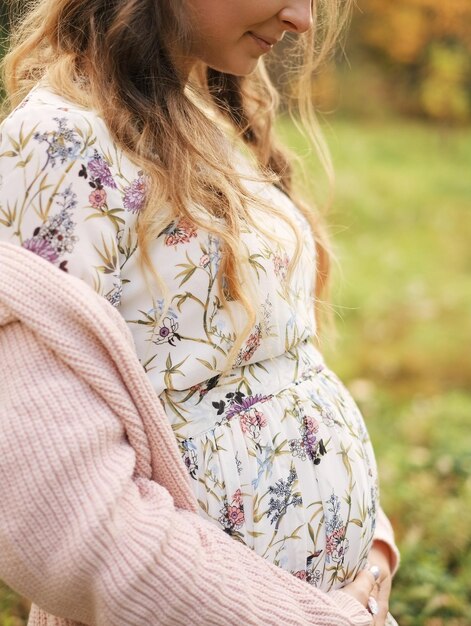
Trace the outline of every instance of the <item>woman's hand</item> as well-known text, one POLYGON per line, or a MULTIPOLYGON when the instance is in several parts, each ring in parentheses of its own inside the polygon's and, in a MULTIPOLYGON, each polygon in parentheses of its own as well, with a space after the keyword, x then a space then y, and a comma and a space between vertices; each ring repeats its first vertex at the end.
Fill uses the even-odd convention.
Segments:
POLYGON ((371 597, 377 602, 377 613, 373 615, 373 619, 374 626, 384 626, 389 607, 389 598, 391 590, 392 576, 391 578, 390 553, 389 547, 383 542, 378 541, 373 544, 368 557, 368 566, 365 570, 360 571, 353 582, 343 588, 342 591, 351 595, 365 607, 371 609, 371 597))
POLYGON ((391 591, 392 580, 391 569, 391 554, 390 549, 387 544, 381 541, 374 541, 368 557, 369 567, 376 566, 380 568, 380 575, 377 582, 377 595, 374 596, 378 604, 378 612, 375 616, 374 626, 384 626, 389 608, 389 599, 391 591))
POLYGON ((341 591, 346 593, 352 596, 362 605, 369 610, 369 604, 372 597, 379 603, 378 586, 379 579, 377 579, 373 571, 369 569, 365 569, 360 571, 352 582, 341 589, 341 591))

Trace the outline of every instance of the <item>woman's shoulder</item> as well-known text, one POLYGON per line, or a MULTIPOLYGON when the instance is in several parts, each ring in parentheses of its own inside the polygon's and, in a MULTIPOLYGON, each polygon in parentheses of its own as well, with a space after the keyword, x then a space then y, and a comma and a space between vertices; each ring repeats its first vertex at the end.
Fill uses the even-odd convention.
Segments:
POLYGON ((37 127, 47 125, 53 126, 55 121, 71 122, 83 132, 86 128, 91 129, 95 135, 99 134, 105 139, 112 140, 104 122, 96 110, 82 106, 53 91, 46 83, 38 83, 29 93, 20 104, 7 115, 0 126, 1 132, 11 132, 26 126, 37 127))
POLYGON ((41 162, 48 169, 65 169, 70 163, 95 158, 105 159, 113 175, 119 172, 122 163, 131 178, 135 177, 138 168, 124 155, 120 147, 114 140, 104 120, 96 110, 82 106, 53 91, 48 85, 39 83, 29 93, 22 102, 6 116, 0 126, 0 168, 3 172, 14 167, 27 167, 31 171, 30 163, 41 162))
POLYGON ((136 165, 124 157, 118 145, 114 143, 104 123, 95 111, 86 109, 43 87, 33 89, 25 100, 6 118, 0 128, 0 240, 20 245, 50 261, 63 270, 83 279, 113 303, 119 301, 120 285, 121 241, 124 232, 134 227, 140 207, 144 204, 146 190, 142 173, 136 165))
MULTIPOLYGON (((118 142, 114 140, 104 120, 96 110, 82 106, 53 91, 49 86, 40 83, 34 87, 23 101, 0 123, 0 188, 7 178, 15 177, 22 171, 30 186, 37 186, 40 194, 49 195, 48 206, 53 196, 57 196, 59 187, 63 189, 71 184, 78 195, 85 195, 87 202, 97 209, 103 209, 105 193, 113 196, 112 202, 118 207, 126 208, 136 186, 142 185, 143 173, 137 164, 125 154, 118 142)), ((137 213, 136 200, 129 209, 131 214, 137 213)), ((14 193, 15 197, 21 191, 17 189, 14 193)), ((3 186, 3 194, 9 191, 3 186)))

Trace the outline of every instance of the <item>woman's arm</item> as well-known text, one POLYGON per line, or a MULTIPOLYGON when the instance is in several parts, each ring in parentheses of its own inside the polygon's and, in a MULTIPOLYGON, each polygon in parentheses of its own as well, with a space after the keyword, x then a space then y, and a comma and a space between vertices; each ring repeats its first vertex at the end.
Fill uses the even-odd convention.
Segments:
POLYGON ((389 520, 382 508, 379 508, 377 518, 373 545, 373 549, 383 554, 384 558, 388 561, 390 573, 391 577, 395 575, 399 567, 400 561, 400 554, 395 542, 393 529, 389 520))
MULTIPOLYGON (((52 614, 99 626, 133 626, 159 624, 268 624, 369 625, 372 619, 360 603, 340 592, 325 594, 267 562, 195 514, 177 508, 169 492, 155 481, 136 479, 136 455, 125 434, 122 422, 103 398, 56 354, 45 342, 18 321, 2 322, 0 292, 0 575, 10 586, 52 614)), ((2 127, 0 161, 0 239, 19 244, 82 280, 111 301, 115 284, 119 282, 118 223, 109 209, 123 205, 120 186, 109 176, 103 156, 94 152, 101 144, 81 114, 42 106, 31 110, 25 107, 2 127), (61 246, 63 230, 69 238, 66 246, 61 246)), ((38 289, 30 288, 26 305, 34 307, 38 289)))
POLYGON ((369 554, 368 559, 369 564, 380 567, 380 577, 378 581, 378 588, 377 599, 379 611, 375 618, 375 625, 380 626, 388 623, 388 618, 391 619, 388 612, 389 608, 389 599, 391 591, 392 579, 399 567, 400 555, 394 540, 394 535, 392 527, 384 511, 380 508, 378 513, 376 530, 374 542, 369 554))
POLYGON ((175 508, 171 495, 153 480, 134 479, 135 453, 127 440, 120 420, 98 395, 20 322, 14 321, 0 327, 0 487, 0 579, 50 613, 87 624, 122 626, 181 624, 297 624, 370 626, 371 617, 361 604, 342 592, 325 594, 267 562, 195 514, 175 508))

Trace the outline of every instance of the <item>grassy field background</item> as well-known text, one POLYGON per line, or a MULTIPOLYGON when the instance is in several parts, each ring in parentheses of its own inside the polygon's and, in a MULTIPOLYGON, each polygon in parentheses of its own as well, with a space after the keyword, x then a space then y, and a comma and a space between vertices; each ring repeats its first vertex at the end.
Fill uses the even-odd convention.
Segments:
MULTIPOLYGON (((469 626, 471 622, 471 339, 471 130, 450 130, 402 120, 391 120, 367 124, 336 121, 327 133, 337 172, 337 196, 329 219, 339 262, 334 281, 335 316, 338 335, 335 345, 325 346, 329 362, 347 383, 362 408, 374 442, 380 469, 383 505, 394 525, 402 554, 402 564, 395 582, 390 608, 401 626, 469 626)), ((284 134, 291 146, 302 153, 304 146, 290 125, 284 125, 284 134)))
MULTIPOLYGON (((470 626, 471 620, 471 335, 471 130, 446 130, 410 122, 385 120, 371 124, 336 121, 327 133, 337 172, 337 195, 330 222, 340 269, 335 271, 334 303, 338 337, 335 345, 329 341, 325 347, 329 363, 347 383, 362 408, 376 448, 382 483, 382 502, 395 527, 402 554, 402 565, 395 582, 390 608, 401 626, 470 626)), ((27 604, 0 586, 0 625, 17 626, 25 624, 27 604)), ((290 125, 281 127, 288 142, 301 154, 305 147, 290 125)))

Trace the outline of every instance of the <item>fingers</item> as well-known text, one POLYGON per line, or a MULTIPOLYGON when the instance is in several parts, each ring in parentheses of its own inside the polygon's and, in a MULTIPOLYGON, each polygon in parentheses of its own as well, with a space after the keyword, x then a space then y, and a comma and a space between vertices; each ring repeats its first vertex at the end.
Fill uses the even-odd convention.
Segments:
POLYGON ((381 578, 381 572, 379 567, 374 566, 359 571, 353 582, 345 586, 342 590, 356 598, 364 607, 369 609, 372 614, 374 612, 378 613, 379 609, 377 609, 379 586, 379 582, 381 578))
POLYGON ((370 570, 375 580, 374 586, 368 599, 367 607, 369 611, 374 617, 378 615, 380 611, 380 608, 378 602, 378 597, 379 585, 378 580, 380 575, 380 571, 377 566, 373 566, 370 570))
POLYGON ((366 571, 370 576, 370 581, 372 585, 367 601, 366 607, 373 617, 375 621, 374 622, 376 626, 376 616, 380 617, 379 616, 380 612, 380 607, 378 601, 379 581, 381 577, 381 570, 379 566, 375 565, 370 566, 368 564, 366 571))
POLYGON ((377 601, 379 610, 375 618, 375 626, 382 626, 385 624, 389 608, 389 599, 391 588, 391 577, 387 577, 381 581, 378 590, 377 601))
POLYGON ((377 592, 377 584, 376 573, 366 569, 360 571, 357 575, 353 584, 356 588, 361 597, 362 604, 366 607, 368 607, 368 601, 370 597, 376 598, 377 592))
POLYGON ((368 598, 367 604, 367 608, 374 618, 374 626, 385 626, 387 616, 389 608, 389 597, 391 589, 391 578, 388 574, 388 572, 384 573, 382 571, 378 566, 368 566, 367 570, 375 580, 374 586, 368 598))
MULTIPOLYGON (((374 620, 376 620, 375 619, 379 612, 379 606, 377 601, 371 594, 368 599, 367 608, 373 617, 374 620)), ((376 621, 375 621, 374 622, 376 626, 376 621)))

